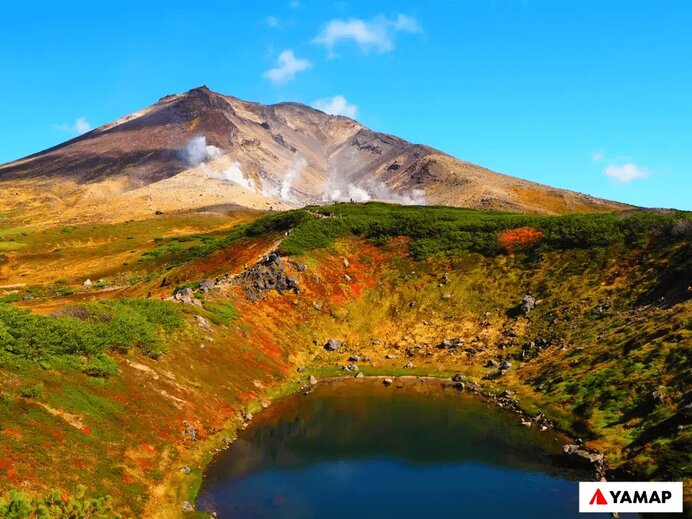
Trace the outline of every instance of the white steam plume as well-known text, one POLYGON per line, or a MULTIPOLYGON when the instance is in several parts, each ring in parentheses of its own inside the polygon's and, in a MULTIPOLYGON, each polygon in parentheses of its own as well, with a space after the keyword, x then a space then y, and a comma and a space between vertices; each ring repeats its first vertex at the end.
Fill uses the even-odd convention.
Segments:
POLYGON ((294 154, 292 166, 285 172, 282 180, 278 183, 266 178, 261 178, 261 186, 262 194, 269 197, 279 198, 283 201, 290 203, 296 203, 298 202, 293 193, 293 184, 299 179, 301 174, 307 165, 307 161, 303 155, 298 152, 294 154))
POLYGON ((219 157, 224 154, 222 149, 212 145, 207 145, 205 135, 200 135, 192 138, 187 141, 185 146, 181 151, 181 156, 190 166, 196 166, 208 160, 211 160, 219 157))
POLYGON ((426 205, 424 190, 414 189, 410 193, 398 194, 393 192, 384 182, 373 178, 357 183, 353 183, 346 179, 340 177, 336 171, 332 168, 330 178, 323 186, 323 198, 325 201, 340 202, 366 202, 372 200, 376 200, 394 202, 404 205, 426 205))
POLYGON ((252 179, 246 178, 243 173, 238 162, 234 162, 226 169, 215 174, 223 180, 229 181, 253 191, 255 191, 255 185, 252 179))

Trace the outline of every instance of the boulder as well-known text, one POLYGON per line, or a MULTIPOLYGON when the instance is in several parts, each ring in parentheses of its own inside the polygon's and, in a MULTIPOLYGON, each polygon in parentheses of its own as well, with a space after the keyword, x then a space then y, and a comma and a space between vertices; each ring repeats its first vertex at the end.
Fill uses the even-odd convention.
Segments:
POLYGON ((356 362, 360 361, 360 360, 359 356, 355 355, 351 355, 347 360, 350 362, 356 362))
POLYGON ((195 510, 192 504, 188 501, 184 501, 182 505, 182 511, 186 513, 190 513, 195 511, 195 510))
POLYGON ((412 362, 408 362, 407 364, 403 366, 403 369, 410 369, 414 367, 414 366, 412 362))
POLYGON ((536 304, 536 300, 533 296, 529 294, 525 294, 522 299, 522 302, 520 306, 520 309, 523 314, 527 314, 534 308, 536 304))
POLYGON ((462 382, 465 380, 465 376, 463 374, 457 373, 456 374, 452 376, 451 380, 454 382, 462 382))
POLYGON ((92 286, 92 281, 90 279, 86 279, 83 283, 83 286, 88 288, 92 286))
POLYGON ((345 268, 348 268, 350 265, 349 261, 347 260, 349 259, 344 258, 343 260, 343 264, 345 268))
POLYGON ((389 386, 389 385, 393 384, 393 379, 389 378, 385 378, 383 381, 383 383, 385 386, 389 386))
POLYGON ((563 453, 570 465, 580 468, 585 468, 590 469, 602 465, 604 460, 604 455, 601 453, 591 452, 580 446, 575 444, 567 444, 563 446, 563 453))
POLYGON ((328 351, 336 351, 340 348, 342 347, 343 343, 340 341, 334 338, 330 338, 324 345, 324 349, 328 351))
POLYGON ((358 366, 355 364, 351 363, 343 367, 343 370, 350 372, 355 372, 359 370, 358 366))
POLYGON ((317 379, 314 375, 310 375, 308 381, 311 386, 313 386, 317 384, 317 379))
POLYGON ((302 373, 306 371, 306 367, 304 366, 300 366, 295 370, 299 373, 302 373))
POLYGON ((206 279, 200 283, 200 287, 199 287, 203 292, 207 292, 215 286, 214 280, 206 279))
POLYGON ((364 374, 363 373, 359 371, 355 376, 355 378, 364 378, 364 374))
POLYGON ((505 371, 509 370, 511 367, 511 363, 505 359, 504 359, 500 362, 499 366, 500 370, 505 371))

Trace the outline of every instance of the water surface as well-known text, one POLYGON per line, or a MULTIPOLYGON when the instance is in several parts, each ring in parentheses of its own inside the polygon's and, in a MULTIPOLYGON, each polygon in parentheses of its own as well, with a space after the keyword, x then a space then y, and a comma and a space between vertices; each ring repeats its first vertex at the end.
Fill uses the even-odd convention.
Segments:
POLYGON ((200 510, 215 511, 223 518, 317 517, 489 517, 578 518, 577 480, 587 480, 589 475, 567 470, 558 463, 565 437, 521 426, 518 417, 482 400, 436 383, 410 382, 401 387, 384 387, 381 382, 368 379, 319 384, 309 396, 296 395, 279 400, 257 415, 249 428, 239 434, 238 440, 209 466, 197 503, 200 510))

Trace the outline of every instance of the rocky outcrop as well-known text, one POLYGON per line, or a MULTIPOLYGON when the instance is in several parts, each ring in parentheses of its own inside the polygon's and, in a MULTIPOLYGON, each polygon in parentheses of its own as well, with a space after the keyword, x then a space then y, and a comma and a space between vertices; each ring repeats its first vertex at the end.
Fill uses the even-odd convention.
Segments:
POLYGON ((267 292, 276 291, 281 294, 288 292, 300 293, 297 281, 286 274, 284 263, 277 252, 272 252, 263 257, 263 259, 252 267, 233 277, 231 282, 241 286, 247 299, 253 302, 256 302, 265 298, 267 292))

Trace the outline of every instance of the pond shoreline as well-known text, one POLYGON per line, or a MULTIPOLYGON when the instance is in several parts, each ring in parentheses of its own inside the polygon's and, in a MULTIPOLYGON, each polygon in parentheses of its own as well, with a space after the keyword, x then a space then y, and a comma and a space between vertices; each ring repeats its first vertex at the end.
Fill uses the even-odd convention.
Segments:
MULTIPOLYGON (((513 398, 513 393, 505 390, 498 395, 477 383, 468 381, 454 381, 449 377, 426 375, 364 375, 360 377, 345 374, 318 378, 315 384, 304 384, 293 378, 284 381, 271 388, 267 395, 255 399, 247 408, 258 408, 257 413, 267 408, 276 400, 300 393, 310 394, 316 386, 333 383, 357 383, 362 380, 370 382, 379 380, 394 391, 401 388, 418 384, 437 384, 446 389, 451 389, 474 396, 505 411, 515 414, 520 420, 519 424, 528 427, 537 427, 541 432, 552 431, 561 434, 566 440, 571 439, 568 433, 557 428, 553 422, 544 416, 541 411, 534 418, 521 408, 520 402, 513 398)), ((199 445, 196 454, 192 456, 199 464, 199 470, 192 476, 180 481, 176 495, 189 497, 187 501, 177 503, 178 510, 182 510, 184 503, 196 504, 208 466, 218 454, 229 448, 236 439, 238 432, 248 427, 253 420, 253 413, 248 411, 240 418, 235 418, 229 421, 228 426, 223 428, 199 445)), ((592 479, 597 480, 604 479, 606 467, 604 463, 594 467, 592 479)), ((197 517, 214 517, 214 515, 204 512, 198 512, 197 517)))

